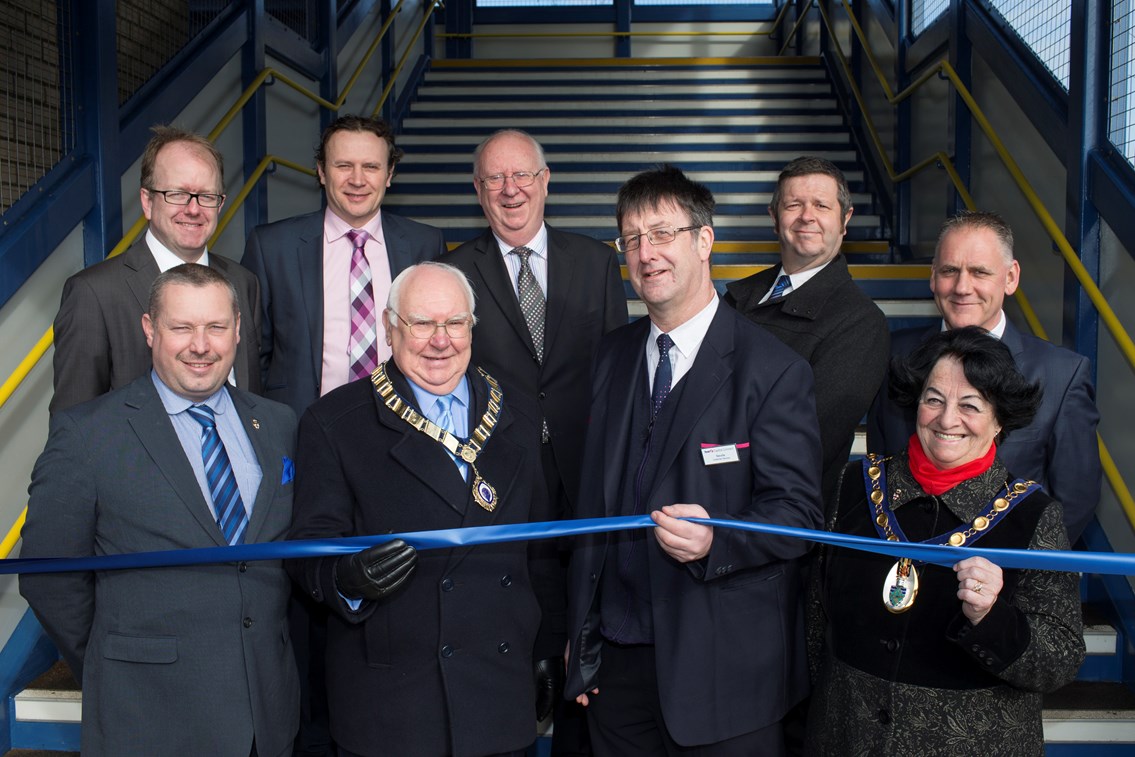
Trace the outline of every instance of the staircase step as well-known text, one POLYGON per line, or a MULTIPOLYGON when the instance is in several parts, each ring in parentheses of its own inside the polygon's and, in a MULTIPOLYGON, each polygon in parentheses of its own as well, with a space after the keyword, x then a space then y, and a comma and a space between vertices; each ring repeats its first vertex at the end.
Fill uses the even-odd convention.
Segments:
POLYGON ((1135 744, 1135 692, 1122 683, 1077 681, 1044 697, 1044 730, 1046 743, 1112 743, 1135 744))
POLYGON ((81 692, 79 686, 66 663, 59 661, 29 684, 26 688, 14 696, 14 715, 16 720, 27 722, 56 722, 77 723, 81 722, 81 692))

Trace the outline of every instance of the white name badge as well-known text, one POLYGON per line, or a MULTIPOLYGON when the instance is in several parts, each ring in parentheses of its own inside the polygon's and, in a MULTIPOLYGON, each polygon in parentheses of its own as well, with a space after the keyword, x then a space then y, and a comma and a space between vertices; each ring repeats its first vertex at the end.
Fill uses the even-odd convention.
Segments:
POLYGON ((738 462, 739 458, 736 444, 729 444, 702 448, 701 451, 703 457, 703 461, 706 466, 734 462, 738 462))

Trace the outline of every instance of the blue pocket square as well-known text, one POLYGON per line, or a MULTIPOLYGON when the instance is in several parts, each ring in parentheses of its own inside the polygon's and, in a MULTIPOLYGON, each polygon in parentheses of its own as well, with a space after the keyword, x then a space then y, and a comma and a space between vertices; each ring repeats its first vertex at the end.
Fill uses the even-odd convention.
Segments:
POLYGON ((281 485, 287 484, 293 480, 295 475, 295 469, 294 462, 289 457, 284 456, 282 460, 283 466, 281 485))

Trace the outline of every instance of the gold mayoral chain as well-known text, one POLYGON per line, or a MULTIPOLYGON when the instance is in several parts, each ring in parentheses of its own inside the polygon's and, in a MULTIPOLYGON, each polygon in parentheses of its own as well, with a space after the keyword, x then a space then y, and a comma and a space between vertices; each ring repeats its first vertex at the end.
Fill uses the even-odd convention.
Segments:
MULTIPOLYGON (((991 530, 995 524, 1024 498, 1040 488, 1036 482, 1018 479, 1011 483, 1007 482, 998 494, 989 504, 986 512, 948 532, 930 538, 919 543, 959 547, 974 543, 991 530)), ((876 454, 869 454, 863 462, 864 479, 875 527, 880 537, 892 542, 910 542, 902 530, 895 514, 887 502, 886 489, 885 458, 876 454)), ((882 601, 887 610, 896 614, 904 612, 912 607, 919 589, 919 579, 916 567, 923 563, 909 558, 900 558, 888 571, 882 590, 882 601)))
POLYGON ((497 491, 480 474, 475 463, 484 446, 489 439, 498 422, 503 399, 503 394, 497 381, 478 366, 477 371, 485 380, 489 388, 488 406, 479 423, 468 440, 463 443, 457 436, 433 423, 418 412, 397 393, 385 370, 385 362, 378 366, 372 374, 371 378, 377 392, 387 407, 412 427, 443 445, 450 453, 469 465, 473 472, 472 494, 475 502, 486 511, 493 512, 497 506, 497 491))

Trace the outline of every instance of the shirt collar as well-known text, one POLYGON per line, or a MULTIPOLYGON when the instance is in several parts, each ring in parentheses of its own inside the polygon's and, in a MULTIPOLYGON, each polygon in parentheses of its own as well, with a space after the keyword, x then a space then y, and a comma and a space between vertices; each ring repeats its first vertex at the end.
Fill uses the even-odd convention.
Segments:
MULTIPOLYGON (((720 301, 720 296, 714 296, 704 308, 684 323, 667 333, 682 356, 687 357, 700 346, 717 311, 720 301)), ((650 337, 652 343, 656 343, 659 335, 663 333, 657 325, 651 322, 650 337)))
POLYGON ((453 401, 468 410, 470 403, 469 397, 470 393, 467 376, 462 376, 454 390, 447 395, 438 395, 420 387, 407 377, 407 381, 411 388, 419 408, 424 413, 430 413, 437 399, 444 396, 451 396, 453 401))
MULTIPOLYGON (((791 274, 787 274, 790 281, 792 291, 797 290, 827 267, 833 261, 829 261, 820 266, 791 274)), ((781 266, 778 276, 784 273, 783 266, 781 266)))
POLYGON ((513 246, 507 244, 494 230, 493 235, 503 256, 507 256, 514 248, 522 246, 531 249, 535 256, 546 259, 547 255, 547 229, 545 224, 541 223, 540 227, 534 237, 525 244, 513 246))
MULTIPOLYGON (((999 319, 997 325, 992 329, 988 331, 990 335, 1000 340, 1003 336, 1007 327, 1007 320, 1003 310, 999 311, 999 319)), ((941 327, 941 331, 949 330, 943 318, 941 327)))
MULTIPOLYGON (((356 229, 329 208, 326 208, 324 218, 324 239, 329 242, 335 242, 345 237, 348 232, 356 229)), ((381 229, 381 209, 371 220, 356 230, 365 231, 370 235, 371 240, 382 240, 381 229)))
POLYGON ((227 405, 222 402, 222 394, 228 390, 225 385, 203 401, 197 402, 180 396, 167 386, 158 375, 155 370, 151 369, 151 378, 166 411, 170 415, 175 415, 184 411, 191 406, 198 405, 207 405, 217 414, 223 414, 227 405))
MULTIPOLYGON (((187 263, 168 248, 153 234, 152 229, 148 229, 146 235, 146 243, 158 266, 160 272, 165 272, 179 265, 187 263)), ((207 247, 195 264, 209 266, 209 257, 207 247)))

